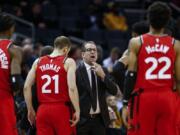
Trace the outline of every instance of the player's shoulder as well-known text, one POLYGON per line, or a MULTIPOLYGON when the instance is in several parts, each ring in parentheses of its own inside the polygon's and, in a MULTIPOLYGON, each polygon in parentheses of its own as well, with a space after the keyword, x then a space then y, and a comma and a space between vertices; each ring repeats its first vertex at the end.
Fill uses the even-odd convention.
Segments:
POLYGON ((14 44, 10 44, 12 45, 9 45, 8 49, 11 54, 22 54, 23 52, 22 48, 19 46, 14 44))
POLYGON ((180 41, 179 40, 175 40, 174 47, 176 51, 176 52, 180 53, 180 41))
POLYGON ((38 58, 33 62, 37 64, 39 62, 40 58, 38 58))
POLYGON ((180 40, 175 39, 177 40, 175 40, 175 46, 176 44, 179 48, 180 44, 180 40))
POLYGON ((129 45, 129 49, 131 50, 135 50, 133 51, 138 52, 141 46, 141 40, 139 35, 138 37, 134 37, 130 39, 129 45))
POLYGON ((130 43, 132 44, 141 45, 141 37, 139 36, 135 37, 134 37, 130 39, 130 43))
POLYGON ((71 58, 68 58, 64 61, 66 62, 64 63, 69 65, 70 63, 70 65, 75 64, 76 64, 75 60, 71 58))
POLYGON ((75 63, 74 59, 70 58, 67 58, 64 63, 64 67, 66 71, 68 71, 68 69, 72 68, 70 69, 76 69, 76 61, 75 63))
POLYGON ((9 48, 11 48, 17 50, 22 50, 22 47, 18 46, 18 45, 13 43, 12 41, 9 46, 9 48))
POLYGON ((35 68, 35 70, 40 60, 40 58, 37 58, 33 63, 32 68, 35 68))

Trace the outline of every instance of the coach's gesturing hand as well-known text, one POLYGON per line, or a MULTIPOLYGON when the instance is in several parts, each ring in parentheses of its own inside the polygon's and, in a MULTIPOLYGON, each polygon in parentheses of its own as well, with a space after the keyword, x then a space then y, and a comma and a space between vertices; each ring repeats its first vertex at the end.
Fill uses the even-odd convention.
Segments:
POLYGON ((94 62, 93 61, 94 69, 95 73, 96 71, 97 76, 98 76, 103 80, 104 80, 105 74, 102 67, 101 66, 101 65, 94 62))
POLYGON ((71 127, 75 126, 79 121, 80 117, 80 112, 75 112, 73 115, 72 120, 70 120, 71 124, 71 127))
POLYGON ((35 125, 36 115, 36 114, 33 108, 29 109, 28 110, 28 121, 29 121, 31 126, 35 125))

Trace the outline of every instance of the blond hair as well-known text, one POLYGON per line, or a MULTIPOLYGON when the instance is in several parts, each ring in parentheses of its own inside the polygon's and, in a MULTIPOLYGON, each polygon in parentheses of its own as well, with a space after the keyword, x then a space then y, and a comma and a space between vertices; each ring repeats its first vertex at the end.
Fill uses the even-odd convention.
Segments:
POLYGON ((71 45, 71 43, 68 37, 64 36, 58 36, 54 41, 54 47, 57 48, 61 49, 65 47, 68 47, 68 49, 71 45))

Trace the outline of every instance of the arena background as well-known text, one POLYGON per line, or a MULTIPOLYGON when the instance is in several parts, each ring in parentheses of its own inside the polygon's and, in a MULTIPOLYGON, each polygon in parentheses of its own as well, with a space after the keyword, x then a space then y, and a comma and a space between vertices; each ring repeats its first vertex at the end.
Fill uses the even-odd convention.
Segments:
MULTIPOLYGON (((131 29, 132 24, 138 21, 146 19, 146 10, 148 6, 155 1, 151 0, 15 0, 1 0, 0 4, 1 6, 0 8, 2 12, 5 12, 13 15, 17 22, 16 29, 16 33, 14 36, 19 45, 23 39, 28 37, 32 38, 35 47, 38 41, 44 45, 52 45, 54 38, 59 35, 65 35, 70 37, 74 43, 80 44, 84 40, 92 40, 101 45, 105 53, 105 57, 107 56, 108 50, 115 46, 119 47, 121 52, 122 52, 127 48, 127 44, 130 37, 131 29), (117 16, 113 17, 107 15, 112 12, 117 16), (113 25, 110 19, 115 22, 113 25)), ((179 32, 179 26, 180 2, 177 0, 162 0, 167 2, 172 9, 173 13, 172 19, 168 26, 170 30, 177 39, 180 35, 179 32)))

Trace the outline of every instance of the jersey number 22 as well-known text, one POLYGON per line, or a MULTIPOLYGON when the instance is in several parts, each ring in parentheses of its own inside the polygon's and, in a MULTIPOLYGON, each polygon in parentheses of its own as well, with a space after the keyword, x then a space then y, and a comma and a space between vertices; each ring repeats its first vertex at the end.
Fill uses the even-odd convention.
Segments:
POLYGON ((165 73, 169 68, 171 66, 171 62, 169 58, 167 57, 161 57, 158 59, 157 59, 154 57, 149 57, 145 59, 145 63, 148 64, 148 63, 152 63, 152 65, 146 72, 145 77, 147 80, 154 79, 169 79, 171 78, 171 74, 167 74, 165 73), (159 63, 165 63, 165 65, 159 70, 157 74, 153 74, 152 72, 157 68, 159 63))

